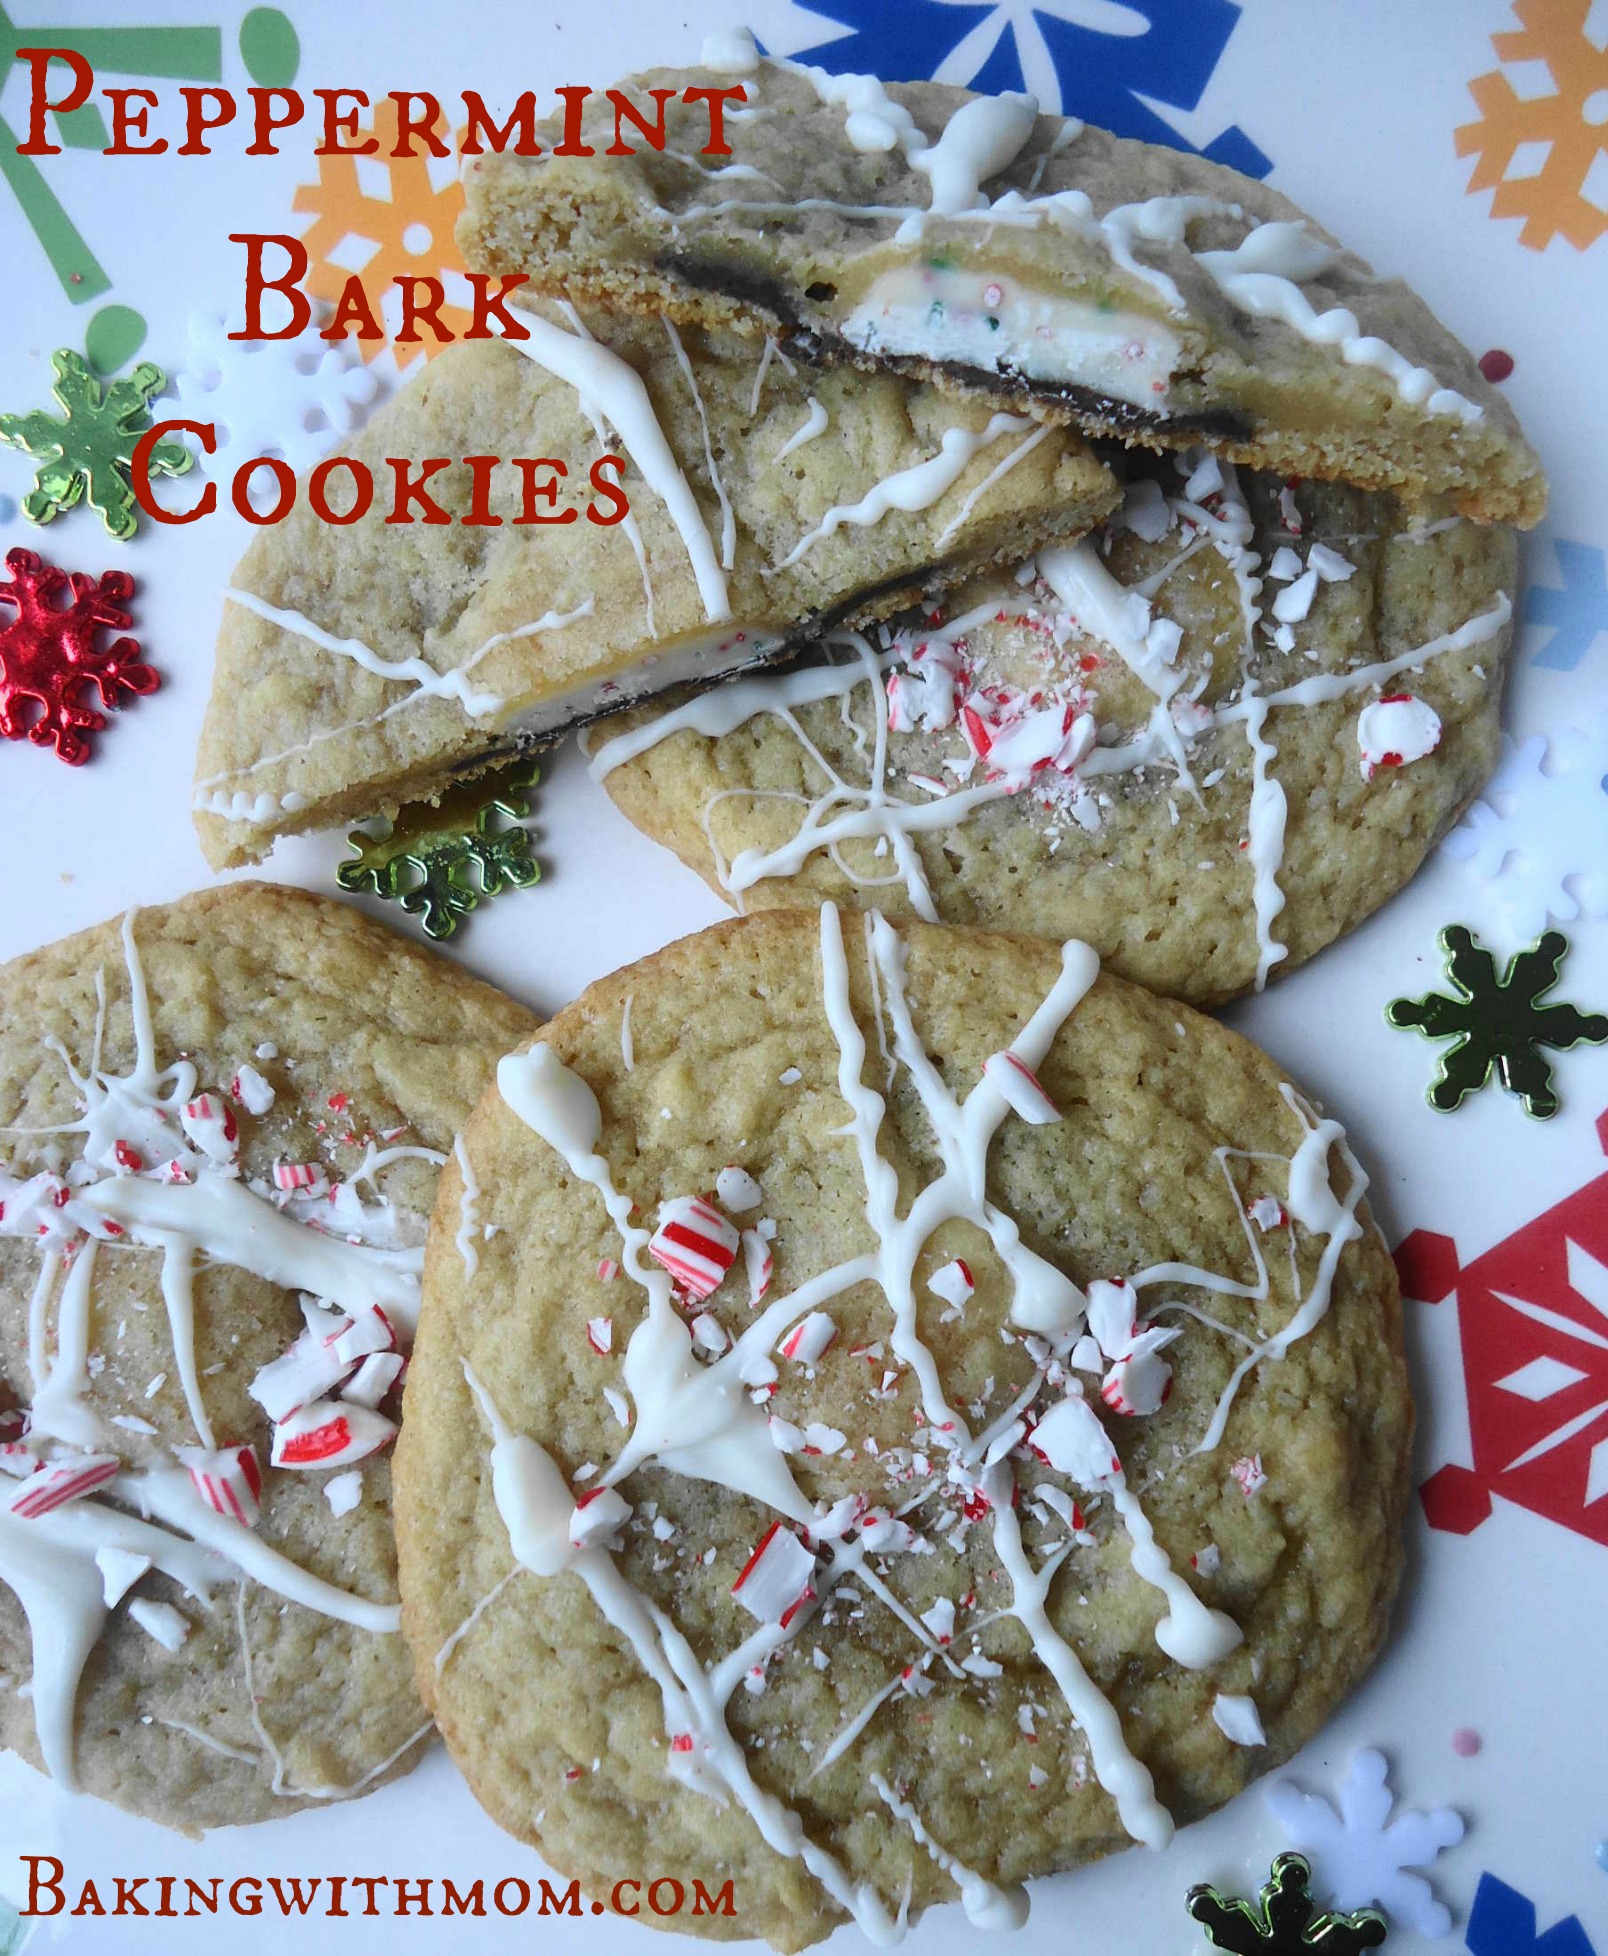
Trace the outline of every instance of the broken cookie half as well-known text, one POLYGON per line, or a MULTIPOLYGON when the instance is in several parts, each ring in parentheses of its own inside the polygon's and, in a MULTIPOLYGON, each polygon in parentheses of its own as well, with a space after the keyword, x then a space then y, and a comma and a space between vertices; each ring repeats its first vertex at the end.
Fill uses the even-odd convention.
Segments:
MULTIPOLYGON (((903 373, 1130 442, 1167 448, 1207 441, 1224 460, 1447 504, 1473 519, 1533 525, 1545 511, 1545 479, 1511 411, 1468 353, 1401 279, 1380 277, 1280 193, 1221 165, 1040 113, 1031 95, 984 96, 938 83, 894 84, 756 56, 751 39, 724 35, 706 49, 707 67, 633 76, 624 87, 639 98, 656 83, 741 87, 746 101, 723 116, 729 156, 711 163, 697 153, 708 135, 703 107, 670 102, 662 152, 607 153, 611 110, 595 101, 561 154, 484 156, 469 165, 459 241, 466 262, 479 271, 522 272, 545 291, 776 337, 811 359, 903 373)), ((557 127, 536 127, 547 153, 559 144, 557 127)))
POLYGON ((586 320, 568 308, 519 314, 529 337, 453 347, 376 415, 350 454, 380 485, 432 458, 449 458, 427 481, 438 511, 398 523, 383 492, 354 517, 356 470, 323 477, 322 499, 338 520, 320 519, 304 495, 251 545, 228 587, 198 765, 195 816, 205 854, 216 869, 262 858, 278 836, 391 813, 586 719, 682 682, 705 681, 778 656, 834 625, 877 620, 922 594, 937 595, 984 564, 1018 560, 1050 537, 1083 533, 1119 500, 1117 483, 1076 434, 901 378, 799 369, 773 345, 645 320, 586 320))

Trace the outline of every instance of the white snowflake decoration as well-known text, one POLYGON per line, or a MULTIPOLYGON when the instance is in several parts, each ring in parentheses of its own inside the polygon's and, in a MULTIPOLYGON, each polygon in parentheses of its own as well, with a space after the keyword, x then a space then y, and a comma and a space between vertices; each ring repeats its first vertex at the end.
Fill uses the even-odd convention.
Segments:
POLYGON ((1292 1845, 1312 1857, 1316 1898, 1325 1906, 1350 1911, 1379 1905, 1395 1922, 1429 1938, 1445 1937, 1452 1927, 1451 1913, 1436 1898, 1427 1878, 1410 1870, 1429 1866, 1443 1849, 1459 1843, 1466 1829, 1459 1814, 1442 1807, 1426 1813, 1407 1810, 1390 1819, 1394 1797, 1389 1787, 1387 1762, 1379 1751, 1365 1748, 1353 1755, 1336 1811, 1325 1798, 1305 1793, 1286 1780, 1267 1787, 1263 1797, 1292 1845))
POLYGON ((1591 725, 1547 737, 1537 734, 1518 745, 1507 742, 1503 759, 1484 794, 1443 844, 1444 852, 1489 881, 1495 901, 1507 922, 1523 938, 1538 936, 1552 920, 1571 923, 1583 913, 1597 918, 1608 914, 1608 794, 1602 785, 1608 772, 1608 715, 1591 725))
POLYGON ((358 411, 373 401, 380 386, 351 343, 321 340, 316 324, 289 340, 232 340, 227 336, 244 322, 195 313, 189 319, 190 361, 177 380, 178 395, 198 420, 212 421, 218 441, 214 454, 197 456, 205 474, 226 482, 242 464, 261 454, 281 457, 299 475, 317 461, 338 437, 352 432, 363 417, 358 411))

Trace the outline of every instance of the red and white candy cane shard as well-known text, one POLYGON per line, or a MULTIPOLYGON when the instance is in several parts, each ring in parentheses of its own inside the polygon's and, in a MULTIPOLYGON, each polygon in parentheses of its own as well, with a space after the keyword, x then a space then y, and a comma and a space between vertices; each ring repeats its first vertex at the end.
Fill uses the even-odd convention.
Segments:
POLYGON ((1086 1288, 1086 1308, 1088 1328, 1106 1359, 1118 1359, 1129 1351, 1137 1334, 1138 1299, 1134 1288, 1125 1280, 1093 1279, 1086 1288))
POLYGON ((578 1548, 615 1546, 619 1531, 632 1513, 631 1505, 612 1487, 597 1487, 580 1496, 571 1515, 568 1532, 571 1543, 578 1548))
POLYGON ((805 1365, 814 1364, 832 1344, 837 1334, 837 1326, 832 1317, 824 1312, 816 1311, 808 1314, 789 1330, 780 1343, 778 1349, 784 1357, 805 1365))
POLYGON ((240 1067, 231 1084, 231 1093, 253 1116, 261 1116, 272 1109, 276 1097, 275 1089, 257 1069, 247 1064, 240 1067))
POLYGON ((219 1514, 252 1527, 260 1514, 261 1472, 254 1447, 244 1444, 215 1449, 191 1447, 177 1449, 177 1458, 188 1471, 193 1485, 207 1505, 219 1514))
POLYGON ((272 1172, 275 1186, 283 1192, 317 1192, 327 1185, 323 1167, 314 1163, 295 1163, 283 1162, 275 1164, 272 1172))
POLYGON ((612 1281, 618 1274, 620 1266, 616 1259, 605 1257, 599 1261, 596 1274, 598 1280, 603 1282, 612 1281))
POLYGON ((25 1478, 35 1473, 41 1464, 38 1457, 22 1441, 0 1441, 0 1471, 14 1478, 25 1478))
POLYGON ((1257 1454, 1237 1459, 1230 1468, 1231 1475, 1246 1498, 1250 1498, 1266 1484, 1267 1477, 1263 1469, 1261 1455, 1257 1454))
POLYGON ((341 1388, 341 1404, 376 1408, 390 1391, 399 1383, 405 1373, 406 1361, 401 1352, 374 1352, 365 1357, 355 1373, 341 1388))
POLYGON ((233 1108, 223 1094, 205 1093, 181 1107, 180 1124, 188 1140, 211 1160, 221 1163, 233 1162, 238 1148, 238 1130, 233 1108))
POLYGON ((956 1258, 942 1266, 927 1281, 927 1288, 954 1309, 963 1306, 975 1292, 975 1283, 969 1267, 963 1260, 956 1258))
POLYGON ((749 1288, 749 1307, 755 1308, 768 1292, 774 1272, 774 1259, 769 1243, 755 1230, 744 1230, 741 1239, 749 1288))
POLYGON ((282 1356, 260 1369, 246 1390, 276 1425, 296 1411, 323 1396, 351 1374, 355 1362, 340 1359, 331 1343, 313 1331, 305 1330, 282 1356))
POLYGON ((1030 1124, 1041 1125, 1057 1122, 1063 1117, 1044 1090, 1036 1075, 1013 1052, 1006 1050, 989 1056, 983 1067, 984 1076, 1019 1117, 1030 1124))
POLYGON ((128 1173, 141 1173, 146 1165, 143 1156, 127 1141, 119 1139, 113 1143, 113 1155, 116 1166, 128 1173))
POLYGON ((605 1316, 599 1316, 588 1319, 586 1327, 587 1340, 593 1351, 600 1355, 609 1355, 612 1349, 612 1318, 605 1316))
POLYGON ((1116 1361, 1105 1375, 1100 1392, 1104 1403, 1123 1416, 1147 1416, 1159 1411, 1171 1392, 1172 1370, 1153 1345, 1134 1352, 1116 1361))
POLYGON ((1272 1194, 1265 1194, 1255 1199, 1248 1207, 1247 1214, 1251 1222, 1264 1233, 1285 1226, 1288 1221, 1288 1215, 1283 1205, 1272 1194))
POLYGON ((696 1300, 706 1298, 717 1289, 736 1259, 740 1237, 739 1229, 709 1203, 698 1197, 675 1197, 661 1205, 657 1227, 648 1245, 649 1254, 667 1270, 680 1288, 696 1300))
POLYGON ((921 1619, 941 1647, 947 1645, 952 1641, 956 1617, 956 1606, 952 1598, 940 1597, 925 1611, 921 1613, 921 1619))
POLYGON ((758 1207, 762 1199, 762 1192, 759 1184, 749 1172, 739 1166, 729 1165, 720 1170, 716 1180, 716 1196, 721 1205, 732 1214, 745 1214, 758 1207))
POLYGON ((705 1311, 697 1314, 692 1318, 690 1328, 694 1346, 701 1351, 714 1356, 719 1356, 729 1348, 732 1342, 724 1327, 713 1313, 705 1311))
POLYGON ((785 1522, 774 1521, 760 1539, 732 1587, 732 1596, 759 1621, 787 1628, 801 1608, 814 1598, 815 1555, 785 1522))
POLYGON ((1411 694, 1390 694, 1366 706, 1359 713, 1356 729, 1362 776, 1368 780, 1379 767, 1399 767, 1427 756, 1440 744, 1443 723, 1427 703, 1411 694))
POLYGON ((353 1321, 336 1335, 332 1343, 335 1356, 345 1363, 355 1363, 372 1353, 395 1350, 398 1342, 394 1323, 378 1304, 370 1304, 357 1314, 353 1321))
POLYGON ((23 1481, 10 1503, 10 1512, 19 1518, 37 1519, 109 1482, 121 1471, 122 1463, 116 1456, 74 1453, 46 1463, 23 1481))
POLYGON ((274 1427, 271 1461, 274 1466, 292 1469, 321 1469, 345 1466, 367 1458, 388 1445, 398 1431, 394 1422, 370 1408, 322 1399, 302 1407, 274 1427))
POLYGON ((1121 1464, 1098 1417, 1082 1397, 1071 1393, 1053 1405, 1036 1426, 1027 1444, 1054 1470, 1063 1473, 1082 1486, 1097 1486, 1122 1478, 1121 1464))

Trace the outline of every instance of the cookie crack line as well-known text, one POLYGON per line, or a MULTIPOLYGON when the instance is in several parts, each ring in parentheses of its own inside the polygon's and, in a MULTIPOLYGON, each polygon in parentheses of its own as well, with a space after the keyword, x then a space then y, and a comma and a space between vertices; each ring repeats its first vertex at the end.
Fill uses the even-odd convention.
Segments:
MULTIPOLYGON (((462 1371, 489 1435, 492 1490, 515 1564, 542 1578, 575 1573, 661 1694, 669 1776, 711 1799, 735 1799, 774 1851, 803 1863, 832 1900, 880 1944, 898 1939, 905 1920, 810 1836, 801 1815, 756 1782, 726 1712, 735 1687, 796 1636, 850 1574, 918 1638, 918 1664, 962 1669, 869 1566, 882 1516, 852 1498, 829 1509, 806 1498, 751 1387, 794 1331, 854 1286, 875 1285, 890 1310, 889 1346, 918 1382, 923 1419, 971 1513, 986 1519, 1010 1595, 1000 1612, 1021 1625, 1131 1837, 1159 1850, 1174 1831, 1144 1764, 1129 1748, 1117 1714, 1046 1607, 1066 1551, 1032 1562, 1016 1514, 1020 1462, 1035 1458, 1109 1504, 1127 1536, 1131 1569, 1164 1603, 1153 1633, 1161 1653, 1186 1670, 1211 1671, 1244 1641, 1238 1624, 1202 1602, 1172 1566, 1068 1360, 1093 1335, 1128 1352, 1106 1384, 1183 1332, 1140 1323, 1137 1299, 1158 1285, 1265 1303, 1273 1296, 1268 1267, 1229 1165, 1235 1157, 1282 1165, 1288 1215, 1323 1246, 1304 1286, 1291 1240, 1292 1315, 1274 1335, 1253 1340, 1180 1303, 1178 1309, 1246 1347, 1195 1451, 1217 1446, 1242 1383, 1255 1367, 1281 1359, 1327 1312, 1340 1254, 1364 1233, 1358 1212, 1367 1183, 1336 1122, 1314 1117, 1290 1086, 1281 1091, 1304 1136, 1290 1157, 1214 1150, 1248 1243, 1252 1282, 1171 1260, 1085 1291, 1023 1241, 1018 1223, 985 1193, 990 1145, 1006 1120, 1060 1121, 1036 1074, 1099 973, 1087 945, 1067 943, 1055 985, 962 1099, 947 1086, 914 1027, 901 938, 880 915, 866 919, 866 964, 892 1044, 889 1065, 905 1068, 932 1131, 940 1168, 899 1213, 899 1176, 880 1149, 887 1099, 865 1081, 867 1042, 851 1004, 849 961, 836 905, 819 913, 821 1004, 838 1051, 837 1085, 861 1177, 864 1215, 875 1245, 769 1302, 720 1356, 701 1364, 657 1236, 643 1226, 600 1149, 604 1115, 592 1088, 543 1041, 500 1062, 496 1081, 502 1101, 602 1203, 618 1239, 618 1266, 647 1300, 624 1350, 622 1377, 631 1402, 630 1437, 578 1501, 540 1440, 513 1429, 466 1357, 462 1371), (636 1588, 618 1563, 614 1538, 632 1510, 618 1490, 648 1464, 758 1500, 776 1516, 736 1588, 774 1551, 791 1603, 763 1613, 761 1627, 711 1666, 698 1662, 672 1615, 636 1588), (948 1397, 940 1365, 918 1326, 915 1270, 934 1231, 959 1220, 984 1231, 1011 1281, 1010 1315, 1035 1366, 1029 1388, 978 1433, 948 1397), (1334 1157, 1347 1171, 1344 1196, 1329 1181, 1334 1157), (1053 1380, 1058 1396, 1026 1423, 1053 1380)), ((1022 1891, 998 1888, 938 1845, 921 1819, 872 1779, 868 1785, 953 1879, 973 1920, 998 1924, 1025 1917, 1022 1891)), ((836 1738, 816 1770, 841 1760, 902 1682, 896 1676, 836 1738)), ((437 1666, 473 1627, 473 1616, 444 1645, 437 1666)))

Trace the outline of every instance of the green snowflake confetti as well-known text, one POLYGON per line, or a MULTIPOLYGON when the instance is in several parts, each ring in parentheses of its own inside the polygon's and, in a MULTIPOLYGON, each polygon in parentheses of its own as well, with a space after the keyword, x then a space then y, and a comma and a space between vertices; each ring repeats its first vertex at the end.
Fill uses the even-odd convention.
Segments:
POLYGON ((1608 1016, 1583 1013, 1571 1004, 1540 1002, 1556 983, 1568 943, 1561 931, 1548 931, 1530 948, 1514 955, 1500 978, 1492 956, 1464 925, 1451 925, 1439 933, 1453 995, 1432 992, 1419 999, 1397 998, 1386 1007, 1387 1022, 1398 1029, 1415 1029, 1428 1038, 1454 1041, 1440 1056, 1439 1070, 1427 1098, 1438 1111, 1452 1111, 1488 1081, 1494 1067, 1505 1090, 1519 1097, 1527 1113, 1540 1120, 1554 1116, 1560 1103, 1552 1084, 1552 1066, 1539 1049, 1608 1042, 1608 1016))
POLYGON ((1212 1945, 1235 1956, 1349 1956, 1382 1945, 1386 1934, 1385 1919, 1373 1909, 1348 1913, 1317 1913, 1310 1892, 1310 1866, 1301 1854, 1283 1852, 1273 1862, 1270 1878, 1255 1903, 1226 1895, 1212 1885, 1200 1884, 1188 1890, 1187 1913, 1201 1925, 1212 1945))
POLYGON ((540 868, 530 855, 530 833, 521 823, 532 813, 529 792, 540 778, 537 763, 525 760, 498 776, 470 781, 443 794, 438 801, 405 807, 395 822, 357 831, 347 837, 357 856, 337 868, 338 886, 350 892, 368 891, 421 917, 426 934, 439 941, 454 935, 460 919, 506 888, 526 888, 540 880, 540 868))
MULTIPOLYGON (((25 516, 41 525, 85 499, 100 515, 108 533, 121 540, 131 537, 138 527, 139 509, 130 483, 133 449, 151 425, 148 403, 166 387, 166 375, 152 362, 140 362, 126 377, 102 384, 81 355, 63 348, 51 356, 57 378, 52 391, 64 414, 59 418, 38 409, 26 415, 0 414, 0 441, 27 451, 38 463, 33 491, 22 501, 25 516)), ((179 475, 193 467, 193 455, 182 443, 164 438, 151 447, 148 466, 152 475, 179 475)))

